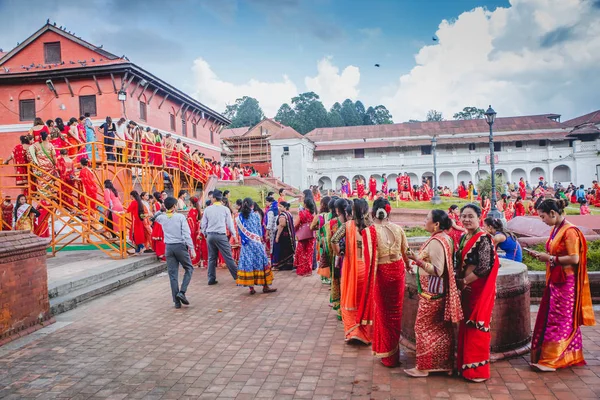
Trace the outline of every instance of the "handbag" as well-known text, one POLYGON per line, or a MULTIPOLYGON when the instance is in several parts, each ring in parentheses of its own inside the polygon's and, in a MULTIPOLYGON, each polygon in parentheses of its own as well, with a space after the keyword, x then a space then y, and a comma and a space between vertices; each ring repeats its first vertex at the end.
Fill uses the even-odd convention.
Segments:
POLYGON ((298 230, 296 230, 296 239, 299 241, 311 239, 315 238, 314 237, 314 233, 315 232, 310 229, 310 223, 305 223, 300 226, 298 230))

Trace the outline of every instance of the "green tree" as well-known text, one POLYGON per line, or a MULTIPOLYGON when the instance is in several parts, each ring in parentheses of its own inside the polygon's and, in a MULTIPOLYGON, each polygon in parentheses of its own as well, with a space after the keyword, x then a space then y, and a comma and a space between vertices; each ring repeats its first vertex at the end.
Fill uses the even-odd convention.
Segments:
POLYGON ((328 119, 327 117, 328 123, 328 127, 339 127, 344 126, 344 122, 340 112, 332 109, 328 114, 328 119))
POLYGON ((351 99, 347 99, 342 103, 341 114, 344 121, 345 126, 354 126, 361 125, 362 121, 354 104, 351 99))
POLYGON ((312 92, 305 92, 291 99, 294 108, 295 116, 293 123, 290 125, 296 130, 303 135, 318 127, 325 127, 328 123, 328 117, 327 112, 316 93, 312 92))
POLYGON ((257 99, 245 95, 244 97, 236 99, 235 104, 227 106, 224 115, 232 121, 229 128, 248 127, 254 126, 264 119, 264 114, 257 99))
POLYGON ((275 120, 286 126, 291 126, 294 122, 296 115, 294 110, 287 103, 283 103, 280 107, 275 117, 275 120))
POLYGON ((419 123, 423 121, 418 120, 410 119, 406 122, 409 123, 419 123))
POLYGON ((375 125, 376 115, 376 111, 371 105, 366 111, 363 117, 363 121, 362 124, 365 125, 375 125))
POLYGON ((374 124, 378 125, 387 124, 393 124, 392 115, 386 107, 382 105, 379 105, 374 108, 375 116, 374 120, 374 124))
POLYGON ((354 104, 358 114, 359 118, 361 122, 360 124, 362 124, 366 112, 364 104, 359 100, 357 100, 354 104))
POLYGON ((464 107, 462 111, 454 114, 453 117, 456 120, 467 120, 480 119, 484 118, 485 112, 485 110, 474 107, 464 107))
POLYGON ((428 111, 426 119, 427 122, 438 121, 444 121, 442 113, 436 110, 433 109, 428 111))

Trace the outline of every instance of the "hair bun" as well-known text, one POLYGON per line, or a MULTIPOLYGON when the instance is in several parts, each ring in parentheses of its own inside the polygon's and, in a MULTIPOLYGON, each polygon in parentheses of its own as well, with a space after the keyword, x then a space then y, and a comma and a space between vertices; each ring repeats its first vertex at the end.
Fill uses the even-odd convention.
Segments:
POLYGON ((382 220, 386 218, 387 217, 387 213, 384 208, 379 208, 376 212, 376 218, 380 220, 382 220))
POLYGON ((562 211, 563 210, 568 206, 567 201, 564 199, 558 199, 557 202, 558 209, 562 211))

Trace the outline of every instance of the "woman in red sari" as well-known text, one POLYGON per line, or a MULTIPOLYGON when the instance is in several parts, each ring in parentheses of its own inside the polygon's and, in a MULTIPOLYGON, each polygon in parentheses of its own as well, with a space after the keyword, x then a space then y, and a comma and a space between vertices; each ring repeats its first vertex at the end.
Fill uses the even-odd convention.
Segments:
POLYGON ((454 266, 454 246, 452 238, 445 233, 451 226, 452 221, 443 210, 433 210, 428 214, 425 224, 425 229, 433 235, 421 246, 418 256, 410 251, 408 257, 414 261, 417 267, 416 274, 417 289, 419 296, 419 302, 415 326, 416 348, 416 368, 405 370, 408 375, 414 377, 427 377, 430 372, 445 372, 451 375, 454 367, 454 330, 452 324, 460 322, 463 318, 459 292, 456 286, 454 266))
POLYGON ((50 236, 49 225, 50 214, 47 207, 51 207, 50 203, 45 200, 47 199, 42 199, 38 204, 37 210, 38 212, 34 227, 34 234, 38 236, 43 238, 47 238, 50 236))
POLYGON ((89 162, 87 158, 82 158, 80 162, 82 168, 79 174, 79 180, 81 181, 82 191, 87 197, 81 196, 79 203, 79 208, 83 211, 88 210, 92 213, 94 212, 96 205, 87 198, 88 197, 94 200, 98 200, 98 187, 96 183, 96 178, 94 174, 89 167, 89 162))
POLYGON ((523 204, 523 199, 519 196, 518 196, 514 206, 515 212, 515 214, 514 214, 516 217, 521 216, 525 216, 526 212, 525 213, 525 208, 523 204))
POLYGON ((315 246, 315 238, 312 230, 310 230, 310 225, 316 214, 316 206, 312 197, 304 196, 304 208, 299 211, 298 216, 294 221, 296 236, 298 240, 295 253, 294 262, 297 275, 302 276, 308 276, 312 275, 313 257, 315 246))
POLYGON ((22 186, 27 185, 28 181, 27 172, 27 164, 31 161, 29 153, 30 141, 29 137, 25 135, 20 136, 20 143, 13 150, 9 158, 4 161, 5 166, 12 160, 16 166, 15 168, 16 172, 16 186, 22 186))
POLYGON ((371 176, 369 180, 369 199, 372 200, 375 198, 377 191, 377 182, 374 176, 371 176))
POLYGON ((80 147, 80 139, 78 127, 78 121, 76 118, 72 117, 69 121, 65 127, 65 133, 67 137, 67 141, 69 142, 69 146, 68 153, 70 157, 75 157, 79 153, 80 147))
POLYGON ((451 205, 448 211, 448 216, 451 222, 451 226, 446 232, 453 240, 454 248, 455 252, 457 250, 460 243, 461 238, 466 231, 462 225, 460 218, 460 211, 457 205, 451 205))
POLYGON ((196 256, 191 260, 193 266, 198 266, 200 262, 201 253, 200 248, 200 241, 199 237, 200 233, 200 221, 202 217, 201 205, 198 198, 194 196, 190 198, 190 202, 192 206, 188 212, 187 219, 191 234, 194 246, 196 256))
POLYGON ((75 172, 74 163, 68 155, 68 149, 60 149, 60 155, 57 159, 57 171, 62 182, 61 187, 60 196, 63 206, 67 206, 70 210, 75 207, 73 195, 73 189, 75 185, 75 172))
POLYGON ((461 210, 461 220, 467 232, 462 238, 458 252, 457 263, 457 287, 462 293, 462 305, 464 318, 459 327, 457 364, 459 372, 465 379, 475 382, 482 382, 490 378, 490 345, 491 339, 490 324, 496 293, 496 279, 500 265, 491 236, 480 229, 481 208, 474 204, 467 204, 461 210))
POLYGON ((522 199, 525 199, 527 194, 526 189, 526 185, 525 181, 523 177, 521 177, 519 181, 519 188, 518 190, 520 195, 522 199))
POLYGON ((461 181, 457 190, 458 197, 462 199, 467 199, 468 197, 468 191, 464 181, 461 181))
POLYGON ((488 198, 486 194, 482 194, 481 197, 480 205, 481 209, 481 223, 487 216, 487 215, 491 208, 491 202, 489 198, 488 198))
MULTIPOLYGON (((346 342, 354 340, 367 344, 371 343, 372 330, 370 325, 363 325, 358 322, 358 305, 362 298, 365 290, 366 276, 363 247, 362 232, 370 223, 368 216, 369 205, 365 199, 355 199, 352 206, 352 215, 353 219, 348 221, 337 230, 331 241, 335 253, 343 256, 342 272, 340 283, 340 307, 342 319, 344 325, 345 337, 346 342), (343 254, 340 245, 342 238, 346 240, 343 254)), ((346 211, 339 210, 338 214, 346 211)))
POLYGON ((565 200, 547 199, 536 207, 543 222, 553 228, 546 244, 546 252, 529 251, 537 259, 547 263, 546 283, 535 325, 532 341, 531 357, 532 367, 543 372, 551 372, 557 369, 585 364, 580 326, 594 326, 595 320, 587 270, 587 241, 579 229, 566 220, 563 209, 568 205, 565 200))
POLYGON ((356 183, 357 189, 358 198, 362 199, 365 195, 365 184, 362 178, 358 178, 356 183))
POLYGON ((49 136, 50 132, 48 128, 44 123, 42 119, 38 117, 36 117, 34 121, 34 125, 29 131, 29 135, 33 137, 35 143, 40 143, 41 141, 41 133, 44 132, 49 136))
POLYGON ((375 357, 380 358, 384 366, 395 367, 400 364, 399 355, 399 343, 401 330, 402 310, 405 286, 405 273, 408 268, 408 260, 407 256, 408 244, 404 231, 401 227, 390 222, 388 217, 392 211, 389 201, 383 198, 379 198, 373 203, 372 214, 375 223, 362 231, 366 277, 364 293, 358 308, 357 322, 363 325, 372 325, 372 350, 375 357))
POLYGON ((127 210, 130 214, 131 219, 130 236, 130 241, 134 244, 135 250, 134 256, 140 255, 143 251, 146 240, 144 221, 146 217, 143 202, 138 192, 134 190, 130 194, 132 200, 127 210))
MULTIPOLYGON (((152 237, 152 247, 158 259, 165 262, 165 258, 166 246, 164 240, 164 234, 161 223, 154 222, 152 228, 151 239, 152 237)), ((152 210, 154 214, 155 214, 161 210, 163 202, 160 192, 156 192, 153 194, 154 200, 152 206, 152 210)))

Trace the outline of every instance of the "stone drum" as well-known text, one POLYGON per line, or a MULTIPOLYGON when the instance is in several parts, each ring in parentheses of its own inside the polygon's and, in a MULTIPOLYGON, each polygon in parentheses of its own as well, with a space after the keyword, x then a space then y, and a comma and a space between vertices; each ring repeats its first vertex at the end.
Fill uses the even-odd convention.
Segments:
MULTIPOLYGON (((524 354, 530 350, 531 330, 530 321, 530 285, 527 268, 524 264, 501 258, 501 265, 497 280, 497 291, 491 324, 491 355, 492 361, 524 354)), ((418 306, 418 298, 415 275, 407 275, 402 321, 402 344, 412 349, 415 348, 415 339, 414 328, 418 306)))

